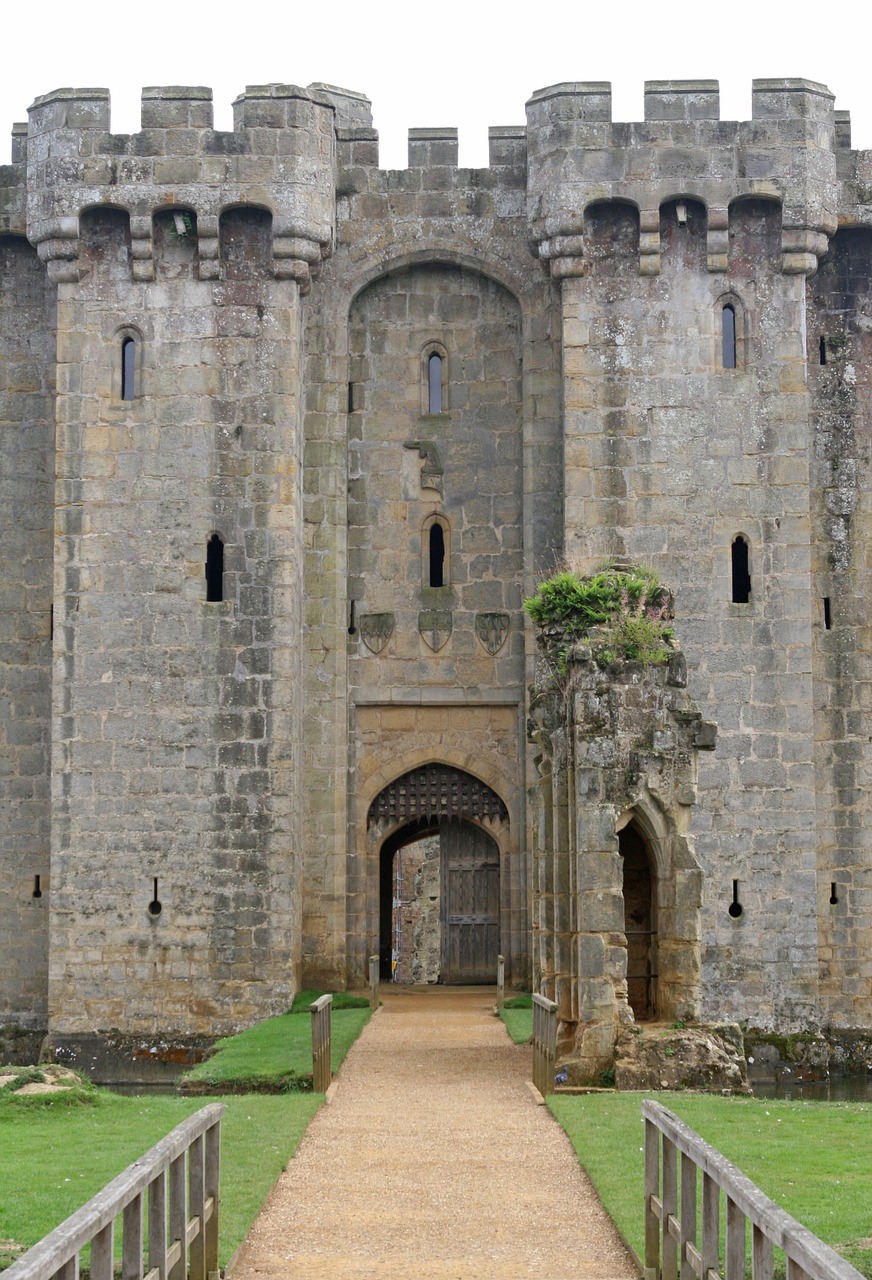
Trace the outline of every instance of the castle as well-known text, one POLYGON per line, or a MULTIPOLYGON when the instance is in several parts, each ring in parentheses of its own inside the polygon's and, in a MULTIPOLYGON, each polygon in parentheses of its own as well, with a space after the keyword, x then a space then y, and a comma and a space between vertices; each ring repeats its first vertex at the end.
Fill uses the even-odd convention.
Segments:
POLYGON ((512 986, 539 988, 559 1000, 563 1047, 590 1073, 608 1063, 618 1029, 634 1017, 729 1019, 765 1030, 872 1028, 872 826, 869 822, 872 347, 872 153, 851 150, 849 120, 820 83, 755 80, 751 122, 721 122, 716 82, 648 82, 643 123, 613 123, 608 83, 561 83, 533 94, 524 127, 491 129, 489 168, 459 169, 454 129, 412 129, 407 170, 382 171, 367 98, 326 84, 250 86, 234 105, 234 131, 214 132, 209 89, 146 88, 139 134, 111 134, 108 91, 61 89, 36 99, 0 173, 0 408, 2 467, 0 1022, 7 1037, 51 1037, 56 1048, 114 1034, 216 1037, 286 1008, 299 986, 359 986, 375 951, 390 975, 397 857, 429 838, 429 975, 445 982, 492 981, 498 951, 512 986), (601 666, 582 648, 559 691, 537 687, 537 643, 522 602, 563 558, 587 571, 608 562, 650 565, 673 592, 678 653, 661 667, 601 666))

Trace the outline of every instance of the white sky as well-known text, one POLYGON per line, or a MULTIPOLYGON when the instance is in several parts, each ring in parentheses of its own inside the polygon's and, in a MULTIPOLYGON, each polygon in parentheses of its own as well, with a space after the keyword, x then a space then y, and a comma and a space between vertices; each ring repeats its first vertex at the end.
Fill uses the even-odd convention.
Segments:
POLYGON ((142 85, 199 84, 213 87, 217 128, 231 129, 231 102, 248 84, 328 82, 361 91, 372 100, 382 167, 405 167, 408 127, 459 126, 461 165, 487 164, 486 127, 524 123, 524 103, 534 90, 564 80, 611 80, 614 120, 641 120, 644 79, 719 79, 722 119, 750 119, 751 78, 799 76, 823 82, 836 94, 836 107, 852 111, 853 146, 872 149, 872 97, 869 48, 872 23, 869 6, 854 0, 828 5, 767 0, 647 0, 571 0, 550 0, 518 6, 444 0, 399 4, 395 0, 311 2, 199 3, 177 0, 132 4, 127 0, 89 0, 81 5, 45 0, 32 8, 19 1, 3 19, 4 64, 0 94, 0 163, 8 163, 11 124, 23 120, 33 98, 61 86, 105 86, 111 90, 113 132, 133 132, 139 128, 139 93, 142 85))

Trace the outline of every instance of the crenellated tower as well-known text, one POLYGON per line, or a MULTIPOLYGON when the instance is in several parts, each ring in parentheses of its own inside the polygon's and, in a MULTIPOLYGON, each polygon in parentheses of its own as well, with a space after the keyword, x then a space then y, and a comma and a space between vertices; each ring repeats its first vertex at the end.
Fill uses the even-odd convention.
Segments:
POLYGON ((635 996, 618 916, 648 895, 649 981, 645 1017, 668 1008, 768 1029, 872 1027, 872 857, 868 837, 868 522, 872 281, 872 153, 851 150, 850 123, 826 87, 806 79, 755 80, 751 121, 721 121, 716 81, 647 82, 644 122, 613 122, 608 83, 558 83, 529 99, 526 125, 491 129, 488 167, 460 168, 454 128, 411 129, 408 169, 381 170, 368 98, 327 84, 249 86, 235 103, 233 131, 215 131, 208 88, 145 88, 139 133, 112 134, 106 89, 60 89, 36 99, 0 174, 0 393, 3 628, 0 860, 0 1026, 77 1051, 110 1033, 212 1037, 287 1007, 297 986, 360 984, 374 950, 390 975, 398 852, 421 838, 440 839, 436 953, 449 980, 488 974, 495 945, 506 957, 510 982, 557 993, 565 1036, 601 1065, 611 1031, 584 1029, 628 1020, 635 996), (538 656, 522 600, 563 559, 584 573, 605 562, 652 566, 672 590, 686 673, 600 690, 594 666, 575 671, 576 703, 556 714, 560 784, 526 734, 538 656), (627 784, 636 755, 681 784, 627 784), (586 756, 626 750, 583 795, 586 756), (598 725, 596 705, 633 724, 637 747, 598 725), (596 866, 611 868, 609 910, 597 905, 596 866), (481 872, 469 912, 451 897, 481 872), (698 759, 695 722, 719 727, 698 759), (615 889, 630 863, 649 878, 615 889))

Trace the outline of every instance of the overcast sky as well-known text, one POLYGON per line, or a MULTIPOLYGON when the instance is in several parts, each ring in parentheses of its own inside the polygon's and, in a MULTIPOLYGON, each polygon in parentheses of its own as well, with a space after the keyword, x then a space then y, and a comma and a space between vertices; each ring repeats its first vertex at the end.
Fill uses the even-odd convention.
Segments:
POLYGON ((872 88, 870 84, 870 8, 856 0, 827 5, 777 4, 770 0, 720 0, 716 3, 622 0, 548 0, 517 6, 438 0, 422 4, 339 0, 212 4, 167 0, 147 5, 91 0, 79 6, 48 0, 32 7, 19 0, 2 22, 4 64, 0 85, 0 163, 9 162, 9 132, 36 96, 62 86, 105 86, 111 90, 113 131, 124 133, 139 129, 139 91, 143 85, 200 84, 214 89, 216 127, 231 128, 231 102, 248 84, 328 82, 363 92, 372 100, 382 167, 405 167, 408 127, 459 126, 461 164, 486 165, 486 127, 524 123, 524 103, 535 89, 561 81, 611 80, 615 120, 641 120, 644 79, 719 79, 722 119, 750 119, 751 80, 755 77, 803 77, 823 82, 836 94, 836 108, 851 110, 854 147, 872 148, 872 88))

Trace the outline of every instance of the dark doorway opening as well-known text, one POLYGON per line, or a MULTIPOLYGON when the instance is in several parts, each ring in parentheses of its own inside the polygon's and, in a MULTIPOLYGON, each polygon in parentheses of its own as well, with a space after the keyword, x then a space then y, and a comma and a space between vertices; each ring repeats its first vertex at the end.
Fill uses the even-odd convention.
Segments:
POLYGON ((628 1000, 636 1021, 652 1020, 657 1016, 657 932, 655 888, 656 882, 646 841, 636 827, 630 825, 619 833, 619 849, 623 863, 624 929, 627 939, 627 976, 628 1000))
POLYGON ((494 983, 500 944, 500 859, 498 843, 476 824, 460 819, 442 819, 437 822, 423 818, 399 830, 383 844, 380 854, 380 907, 379 938, 380 978, 385 981, 469 984, 494 983), (438 874, 434 875, 433 856, 438 857, 438 874), (438 840, 438 851, 431 846, 434 835, 438 840))

